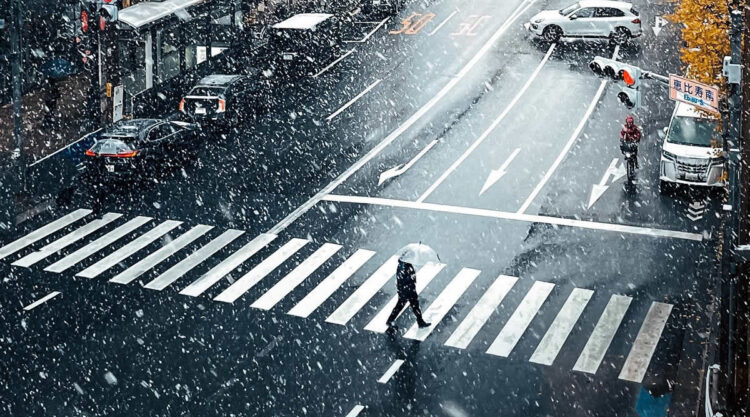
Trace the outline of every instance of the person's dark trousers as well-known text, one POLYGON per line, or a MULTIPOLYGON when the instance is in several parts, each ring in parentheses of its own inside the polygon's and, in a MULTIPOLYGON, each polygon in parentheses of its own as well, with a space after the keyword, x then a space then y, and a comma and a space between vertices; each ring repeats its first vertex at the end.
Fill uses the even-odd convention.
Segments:
POLYGON ((419 322, 423 322, 422 314, 420 309, 418 295, 415 293, 408 294, 399 294, 398 300, 396 305, 388 318, 387 324, 391 326, 398 316, 400 312, 408 302, 411 306, 413 311, 419 322))

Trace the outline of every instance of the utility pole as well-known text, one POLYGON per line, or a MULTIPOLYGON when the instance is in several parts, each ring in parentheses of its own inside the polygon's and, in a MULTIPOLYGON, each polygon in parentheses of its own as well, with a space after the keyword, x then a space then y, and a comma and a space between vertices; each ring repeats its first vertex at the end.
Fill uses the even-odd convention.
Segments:
POLYGON ((13 155, 15 161, 18 174, 20 189, 22 192, 26 190, 26 170, 23 137, 22 98, 22 50, 21 46, 22 38, 21 34, 22 30, 22 11, 20 3, 21 0, 10 0, 10 20, 12 68, 11 72, 12 84, 13 120, 14 125, 13 132, 15 149, 13 155))

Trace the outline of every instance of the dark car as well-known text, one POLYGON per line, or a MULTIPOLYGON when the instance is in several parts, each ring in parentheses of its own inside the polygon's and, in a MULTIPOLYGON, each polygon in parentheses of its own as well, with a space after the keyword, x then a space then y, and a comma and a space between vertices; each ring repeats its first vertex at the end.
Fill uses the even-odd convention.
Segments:
POLYGON ((103 132, 85 153, 84 171, 86 179, 91 180, 130 178, 135 174, 149 174, 158 172, 176 164, 179 160, 196 153, 199 146, 199 138, 197 126, 189 123, 154 119, 134 119, 132 120, 121 120, 103 132))
POLYGON ((305 13, 296 15, 277 24, 273 25, 270 35, 270 42, 275 55, 273 63, 276 72, 293 74, 300 73, 309 73, 321 68, 338 54, 341 43, 341 27, 339 19, 332 14, 318 13, 305 13))
POLYGON ((228 122, 233 125, 238 124, 254 112, 262 111, 263 91, 263 83, 255 77, 240 75, 230 75, 214 74, 203 78, 196 84, 182 100, 179 105, 180 111, 188 116, 194 121, 201 124, 210 124, 214 122, 228 122))

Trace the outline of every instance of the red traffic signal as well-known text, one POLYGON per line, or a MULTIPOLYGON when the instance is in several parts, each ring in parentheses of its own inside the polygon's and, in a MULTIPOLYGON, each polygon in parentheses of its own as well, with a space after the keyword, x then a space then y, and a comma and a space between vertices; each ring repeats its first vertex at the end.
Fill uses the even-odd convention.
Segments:
POLYGON ((633 75, 627 70, 622 70, 622 78, 626 85, 631 86, 633 86, 636 82, 636 81, 633 75))
POLYGON ((88 13, 86 10, 82 10, 80 15, 81 21, 81 26, 82 32, 86 33, 88 31, 89 27, 89 18, 88 13))

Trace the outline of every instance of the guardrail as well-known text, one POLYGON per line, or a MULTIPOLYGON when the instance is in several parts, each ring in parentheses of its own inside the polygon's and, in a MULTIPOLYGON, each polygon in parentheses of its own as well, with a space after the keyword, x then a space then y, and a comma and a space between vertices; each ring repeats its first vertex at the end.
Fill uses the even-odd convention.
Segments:
POLYGON ((706 377, 704 389, 705 393, 705 417, 729 417, 725 413, 719 402, 718 393, 718 389, 720 374, 720 368, 718 364, 714 364, 709 367, 706 373, 706 377))

